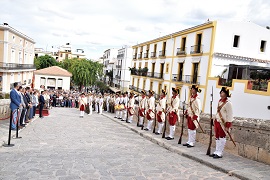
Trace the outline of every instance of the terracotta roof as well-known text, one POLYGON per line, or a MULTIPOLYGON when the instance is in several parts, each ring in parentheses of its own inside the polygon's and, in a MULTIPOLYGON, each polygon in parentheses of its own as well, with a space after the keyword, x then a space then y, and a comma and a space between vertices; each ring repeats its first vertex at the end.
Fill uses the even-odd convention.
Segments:
POLYGON ((49 75, 60 76, 64 76, 71 77, 72 75, 71 73, 64 69, 57 66, 54 66, 50 67, 34 71, 34 74, 49 75))

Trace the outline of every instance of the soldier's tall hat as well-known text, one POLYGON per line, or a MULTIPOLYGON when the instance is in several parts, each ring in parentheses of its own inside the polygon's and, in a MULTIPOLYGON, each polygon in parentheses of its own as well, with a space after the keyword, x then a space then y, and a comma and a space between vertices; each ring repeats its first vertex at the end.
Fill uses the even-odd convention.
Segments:
POLYGON ((162 93, 166 95, 167 94, 165 89, 162 89, 161 92, 162 93))
POLYGON ((173 87, 172 90, 174 92, 178 94, 179 94, 180 90, 178 87, 173 87))
POLYGON ((152 90, 149 90, 149 93, 152 95, 156 93, 152 90))
POLYGON ((226 97, 231 97, 231 94, 228 88, 226 87, 222 87, 220 93, 223 92, 228 96, 226 97))
POLYGON ((201 88, 200 90, 198 85, 192 85, 191 89, 195 89, 196 91, 200 93, 201 92, 201 88))

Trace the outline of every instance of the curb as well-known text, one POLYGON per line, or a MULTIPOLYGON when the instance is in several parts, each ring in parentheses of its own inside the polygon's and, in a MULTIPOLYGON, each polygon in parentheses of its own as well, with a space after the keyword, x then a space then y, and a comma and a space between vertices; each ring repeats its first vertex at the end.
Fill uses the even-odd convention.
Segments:
MULTIPOLYGON (((2 146, 6 144, 7 144, 8 138, 8 133, 7 134, 7 136, 6 137, 2 137, 0 140, 1 144, 0 142, 0 148, 4 147, 2 146)), ((40 117, 35 117, 31 122, 27 123, 25 127, 21 129, 19 129, 18 134, 22 131, 28 127, 26 126, 28 126, 39 118, 40 117)), ((11 131, 11 140, 15 138, 14 137, 16 136, 16 131, 11 131)), ((7 128, 7 132, 9 131, 8 130, 7 128)))
MULTIPOLYGON (((161 138, 156 138, 149 134, 129 126, 129 124, 123 123, 122 122, 124 121, 119 121, 106 114, 101 114, 104 116, 125 127, 129 129, 143 137, 152 142, 170 151, 178 154, 188 158, 205 165, 209 167, 227 174, 231 176, 234 176, 240 179, 246 180, 250 180, 259 179, 261 178, 255 177, 251 174, 248 174, 244 172, 235 169, 231 169, 225 168, 221 166, 217 166, 217 165, 203 159, 199 157, 197 157, 193 155, 187 151, 181 149, 176 146, 170 144, 166 142, 161 138)), ((221 165, 223 164, 221 163, 220 163, 221 165)))

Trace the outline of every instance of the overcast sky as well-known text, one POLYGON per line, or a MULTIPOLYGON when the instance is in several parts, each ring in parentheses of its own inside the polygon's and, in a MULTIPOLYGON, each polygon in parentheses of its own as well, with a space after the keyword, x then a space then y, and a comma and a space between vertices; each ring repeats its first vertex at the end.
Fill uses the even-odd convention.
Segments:
POLYGON ((11 26, 34 39, 36 43, 35 47, 40 47, 49 50, 53 46, 57 47, 68 42, 75 48, 80 48, 84 49, 88 58, 95 59, 102 56, 105 50, 111 48, 120 48, 124 45, 134 45, 146 41, 190 27, 203 23, 208 19, 213 20, 250 21, 265 27, 270 25, 270 0, 177 0, 0 0, 0 24, 6 22, 11 26))

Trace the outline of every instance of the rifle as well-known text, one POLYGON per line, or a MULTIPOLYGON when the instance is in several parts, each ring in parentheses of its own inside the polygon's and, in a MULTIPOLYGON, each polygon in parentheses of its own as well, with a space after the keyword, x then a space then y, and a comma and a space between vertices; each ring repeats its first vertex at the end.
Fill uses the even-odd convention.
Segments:
POLYGON ((181 133, 179 139, 178 144, 181 144, 182 140, 182 137, 184 129, 184 123, 185 113, 185 109, 186 95, 186 89, 185 92, 185 99, 183 103, 183 117, 182 122, 181 133))
POLYGON ((210 135, 209 144, 206 155, 210 155, 211 153, 212 138, 213 128, 212 129, 213 125, 212 112, 213 95, 213 85, 212 87, 211 98, 212 98, 210 102, 210 133, 209 137, 210 135))
MULTIPOLYGON (((167 123, 167 112, 166 110, 165 117, 165 123, 163 132, 162 137, 163 138, 165 138, 166 129, 167 123)), ((166 104, 166 106, 167 106, 167 105, 166 104)), ((166 108, 167 110, 167 107, 166 108)))
POLYGON ((154 124, 153 133, 155 133, 156 123, 156 109, 155 111, 155 115, 154 124))
MULTIPOLYGON (((137 127, 139 127, 140 116, 139 115, 140 102, 139 95, 138 98, 138 114, 137 118, 138 116, 137 127)), ((135 111, 134 112, 135 114, 135 111)))

